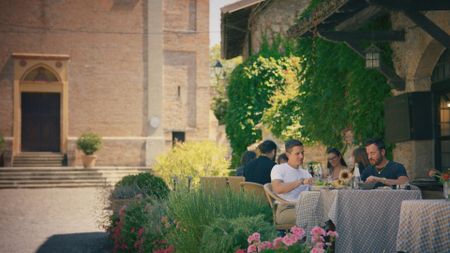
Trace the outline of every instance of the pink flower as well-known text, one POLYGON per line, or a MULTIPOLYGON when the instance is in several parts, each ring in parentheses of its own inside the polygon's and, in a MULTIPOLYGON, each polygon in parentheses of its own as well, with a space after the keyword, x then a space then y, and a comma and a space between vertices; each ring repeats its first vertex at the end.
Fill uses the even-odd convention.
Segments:
POLYGON ((280 248, 282 245, 283 238, 282 237, 278 237, 274 239, 273 242, 273 248, 276 249, 280 248))
POLYGON ((144 227, 141 227, 138 231, 138 237, 141 237, 144 231, 144 227))
POLYGON ((247 252, 243 249, 239 249, 234 252, 236 253, 245 253, 247 252))
POLYGON ((293 239, 290 235, 287 235, 282 238, 283 243, 287 246, 290 246, 294 244, 295 242, 296 244, 297 239, 296 241, 294 237, 293 239))
POLYGON ((256 245, 253 244, 251 245, 247 248, 247 253, 250 253, 257 252, 257 248, 256 245))
POLYGON ((295 235, 300 239, 304 237, 305 233, 304 229, 302 228, 300 228, 296 226, 295 226, 291 228, 291 232, 295 235))
POLYGON ((247 242, 248 240, 248 243, 252 243, 253 241, 258 242, 260 242, 260 234, 257 232, 253 233, 250 237, 249 235, 247 242))
POLYGON ((324 247, 324 243, 322 242, 317 242, 314 246, 314 248, 318 248, 323 249, 324 247))
POLYGON ((258 246, 258 252, 260 252, 264 250, 265 249, 272 249, 272 243, 268 241, 265 241, 261 243, 258 246))
POLYGON ((315 236, 318 235, 324 236, 326 235, 326 231, 322 228, 318 226, 315 226, 311 231, 311 235, 315 236))
POLYGON ((130 230, 131 233, 134 233, 135 232, 135 228, 133 226, 130 230))
POLYGON ((338 233, 335 231, 330 230, 330 231, 327 232, 327 236, 330 236, 332 238, 337 238, 338 237, 338 233))
POLYGON ((310 253, 324 253, 325 252, 324 249, 318 248, 314 248, 312 249, 311 249, 310 253))

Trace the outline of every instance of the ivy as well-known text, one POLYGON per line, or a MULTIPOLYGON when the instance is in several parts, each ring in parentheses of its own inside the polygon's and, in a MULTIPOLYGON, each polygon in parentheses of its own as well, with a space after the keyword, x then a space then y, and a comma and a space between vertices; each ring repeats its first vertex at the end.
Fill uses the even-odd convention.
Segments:
MULTIPOLYGON (((301 38, 295 43, 281 39, 269 46, 268 42, 263 43, 262 50, 257 54, 252 56, 234 70, 231 76, 227 92, 229 102, 225 118, 226 129, 233 151, 233 165, 247 146, 261 139, 261 134, 256 125, 263 123, 274 135, 281 139, 298 138, 307 143, 319 142, 328 146, 335 146, 341 148, 343 143, 341 133, 347 126, 353 128, 356 141, 361 143, 368 138, 384 136, 384 100, 391 95, 386 79, 376 70, 365 69, 363 59, 342 43, 333 43, 317 38, 301 38)), ((379 30, 391 25, 387 21, 377 22, 361 29, 375 28, 379 30)), ((388 55, 392 54, 388 45, 379 45, 388 55)), ((386 59, 392 59, 389 55, 386 59)))

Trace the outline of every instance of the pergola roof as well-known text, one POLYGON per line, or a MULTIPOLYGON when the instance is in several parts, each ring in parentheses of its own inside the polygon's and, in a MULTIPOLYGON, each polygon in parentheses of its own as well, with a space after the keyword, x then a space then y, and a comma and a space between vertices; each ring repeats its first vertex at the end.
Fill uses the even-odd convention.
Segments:
POLYGON ((259 3, 263 2, 265 0, 243 0, 238 2, 225 6, 221 8, 221 53, 223 58, 228 59, 241 55, 244 47, 245 38, 247 34, 248 30, 248 22, 253 9, 257 7, 259 3))

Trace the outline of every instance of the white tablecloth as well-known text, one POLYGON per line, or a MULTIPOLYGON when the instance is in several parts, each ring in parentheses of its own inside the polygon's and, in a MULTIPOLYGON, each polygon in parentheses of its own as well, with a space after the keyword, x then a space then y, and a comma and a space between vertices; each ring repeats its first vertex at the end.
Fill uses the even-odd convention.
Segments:
POLYGON ((330 218, 336 226, 339 237, 336 242, 336 253, 357 252, 395 252, 396 246, 396 237, 398 228, 401 204, 403 200, 421 199, 421 192, 416 190, 323 190, 319 192, 304 192, 300 194, 297 204, 297 225, 303 227, 307 231, 315 225, 321 225, 330 218))
POLYGON ((409 253, 418 252, 441 253, 450 252, 450 201, 442 200, 410 200, 402 202, 398 232, 397 237, 397 250, 400 251, 411 252, 409 253))

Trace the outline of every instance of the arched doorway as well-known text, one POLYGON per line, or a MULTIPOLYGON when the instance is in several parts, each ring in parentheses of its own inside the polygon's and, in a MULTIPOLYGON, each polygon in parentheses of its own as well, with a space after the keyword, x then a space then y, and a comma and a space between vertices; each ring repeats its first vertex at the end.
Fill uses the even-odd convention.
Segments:
MULTIPOLYGON (((36 92, 21 91, 21 152, 60 152, 60 93, 58 92, 36 92)), ((21 84, 26 84, 37 85, 51 83, 58 83, 58 78, 52 72, 43 66, 38 66, 29 72, 23 79, 21 84)))
POLYGON ((450 168, 450 50, 447 49, 443 52, 433 70, 432 78, 432 85, 431 89, 433 93, 434 100, 433 98, 435 121, 434 137, 435 151, 435 165, 437 169, 450 168))

